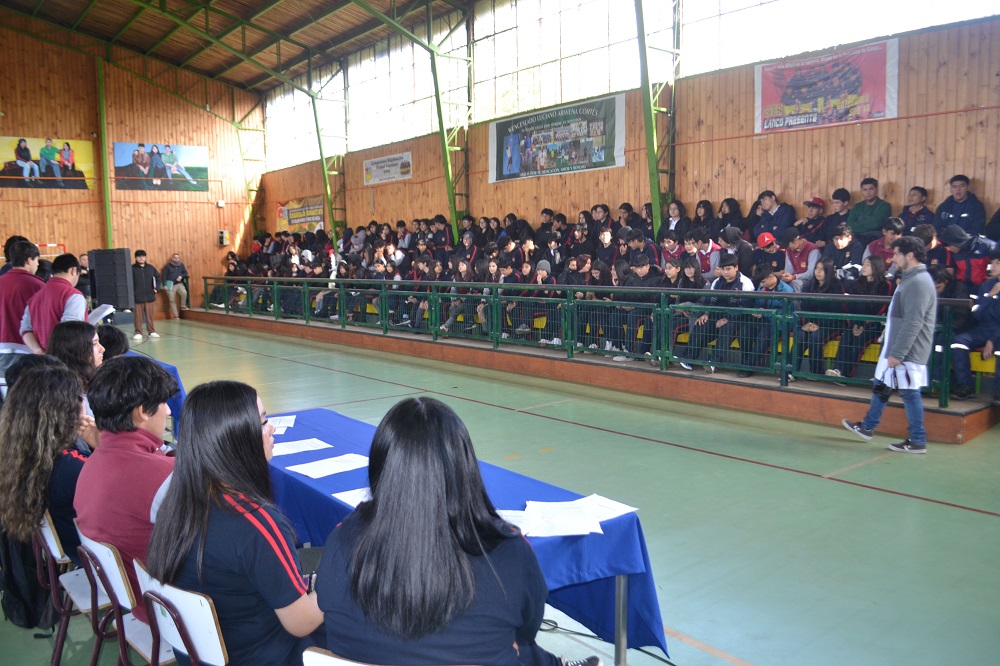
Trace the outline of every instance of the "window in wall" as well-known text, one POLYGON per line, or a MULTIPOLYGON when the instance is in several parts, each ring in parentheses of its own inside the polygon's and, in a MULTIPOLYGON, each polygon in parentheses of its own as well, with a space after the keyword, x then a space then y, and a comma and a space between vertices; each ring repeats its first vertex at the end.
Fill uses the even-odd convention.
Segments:
POLYGON ((700 0, 684 3, 681 73, 685 76, 779 58, 933 26, 1000 14, 1000 0, 964 0, 958 3, 947 0, 839 0, 835 3, 811 2, 800 0, 700 0))
MULTIPOLYGON (((438 122, 434 97, 434 84, 429 53, 403 37, 393 35, 371 47, 352 54, 347 58, 350 109, 348 131, 350 150, 358 150, 427 134, 438 131, 438 122)), ((453 126, 464 122, 467 109, 447 102, 468 103, 468 68, 464 61, 438 57, 438 79, 441 89, 446 126, 453 126)), ((430 37, 443 53, 466 56, 467 35, 463 26, 451 31, 462 20, 460 13, 455 12, 434 20, 430 37)), ((419 39, 426 39, 426 24, 420 24, 410 29, 419 39)))
MULTIPOLYGON (((629 0, 478 0, 474 12, 474 119, 478 121, 639 87, 639 59, 634 3, 629 0)), ((672 46, 671 11, 670 2, 649 0, 643 4, 648 43, 664 49, 672 46)), ((666 54, 651 52, 649 61, 652 80, 668 80, 672 73, 672 62, 666 54)))
MULTIPOLYGON (((289 167, 319 159, 319 148, 316 136, 316 128, 310 96, 288 85, 282 85, 268 92, 265 99, 265 136, 266 168, 270 171, 289 167)), ((316 102, 323 142, 324 153, 328 156, 346 153, 345 124, 344 83, 343 74, 335 64, 314 72, 312 91, 318 96, 316 102)), ((304 86, 308 83, 303 76, 297 83, 304 86)))

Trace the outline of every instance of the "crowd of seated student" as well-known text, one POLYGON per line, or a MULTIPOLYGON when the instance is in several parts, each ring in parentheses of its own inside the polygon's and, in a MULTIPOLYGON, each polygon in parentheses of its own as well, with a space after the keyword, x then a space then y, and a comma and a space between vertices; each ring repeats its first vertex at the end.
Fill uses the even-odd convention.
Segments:
MULTIPOLYGON (((892 216, 891 205, 879 196, 877 179, 861 180, 862 200, 852 207, 850 191, 837 187, 830 199, 830 213, 821 197, 805 199, 803 217, 771 190, 763 190, 744 216, 739 201, 726 197, 716 211, 711 201, 699 200, 690 218, 682 201, 669 202, 666 218, 654 235, 651 203, 637 210, 623 202, 615 214, 603 203, 578 213, 574 222, 564 214, 543 208, 535 225, 512 212, 501 218, 464 216, 457 240, 444 216, 390 224, 374 222, 346 231, 335 244, 324 232, 262 234, 245 264, 234 257, 227 274, 286 278, 305 276, 330 280, 326 289, 312 288, 315 316, 362 318, 380 290, 360 287, 349 290, 345 313, 337 311, 336 279, 356 279, 452 283, 438 320, 442 332, 453 332, 461 322, 466 332, 537 337, 538 343, 561 345, 566 336, 559 312, 543 302, 528 305, 518 297, 557 298, 566 293, 552 285, 577 286, 576 299, 604 302, 578 305, 576 340, 585 349, 621 353, 619 361, 647 354, 655 331, 641 324, 648 307, 607 305, 627 297, 587 291, 586 285, 653 287, 664 286, 713 287, 722 275, 721 257, 734 256, 739 277, 726 285, 752 283, 753 288, 768 291, 799 291, 836 294, 892 295, 892 242, 904 234, 922 238, 928 250, 928 267, 942 267, 973 296, 987 278, 987 267, 1000 239, 1000 211, 987 223, 983 205, 969 189, 969 178, 957 174, 950 181, 951 194, 932 211, 925 187, 911 187, 898 216, 892 216), (500 323, 494 322, 482 296, 492 288, 457 286, 462 282, 538 285, 538 289, 508 293, 500 323), (649 261, 642 276, 635 275, 640 255, 649 261), (825 280, 816 281, 817 265, 825 280)), ((852 376, 866 345, 878 338, 879 324, 858 320, 834 322, 830 312, 819 321, 801 321, 796 331, 801 342, 794 358, 808 364, 811 374, 828 372, 833 377, 852 376), (831 337, 846 341, 828 371, 818 356, 831 337)), ((695 334, 683 361, 700 360, 711 368, 718 359, 700 341, 733 336, 749 340, 743 365, 763 365, 768 317, 709 318, 716 331, 705 330, 701 313, 685 312, 690 320, 674 329, 695 334)), ((429 284, 395 289, 379 312, 394 326, 419 328, 428 326, 429 284)), ((261 288, 249 296, 255 308, 279 307, 287 314, 300 314, 304 304, 300 289, 284 291, 279 303, 271 304, 272 289, 261 288)), ((843 313, 884 315, 880 308, 844 306, 843 313)), ((969 391, 960 387, 955 397, 964 397, 969 391)), ((643 296, 626 296, 643 305, 643 296)), ((957 384, 967 386, 964 373, 957 384)), ((744 303, 730 297, 725 303, 744 303)))

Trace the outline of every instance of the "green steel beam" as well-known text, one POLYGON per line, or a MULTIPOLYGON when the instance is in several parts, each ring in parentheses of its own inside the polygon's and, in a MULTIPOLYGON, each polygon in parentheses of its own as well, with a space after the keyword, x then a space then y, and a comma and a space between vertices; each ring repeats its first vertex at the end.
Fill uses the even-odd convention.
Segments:
POLYGON ((71 27, 72 30, 76 30, 80 24, 90 12, 96 4, 97 0, 91 0, 74 22, 71 27))
POLYGON ((194 25, 184 17, 169 11, 165 11, 145 0, 126 0, 132 4, 145 8, 172 21, 176 24, 183 27, 189 32, 205 40, 234 55, 258 69, 271 75, 275 78, 299 91, 311 96, 312 93, 293 80, 235 49, 204 30, 194 25))
POLYGON ((671 83, 670 100, 670 113, 668 135, 668 191, 671 198, 676 191, 676 98, 677 81, 680 77, 681 59, 683 34, 682 19, 682 6, 683 0, 673 0, 672 15, 673 57, 673 79, 671 83))
MULTIPOLYGON (((246 20, 253 22, 265 13, 287 1, 288 0, 270 0, 253 12, 246 20)), ((235 24, 228 27, 215 36, 219 39, 224 39, 238 30, 246 28, 246 24, 235 24)), ((182 67, 187 65, 193 60, 212 48, 212 45, 207 45, 202 47, 194 53, 188 56, 180 64, 182 67)))
POLYGON ((318 110, 316 97, 312 97, 310 100, 316 132, 319 152, 319 161, 322 172, 324 191, 324 199, 331 226, 332 228, 335 215, 334 213, 332 193, 329 180, 330 172, 330 168, 327 162, 323 146, 322 131, 318 110))
MULTIPOLYGON (((316 45, 315 50, 320 55, 327 55, 330 51, 362 37, 384 26, 384 22, 374 19, 353 30, 316 45)), ((404 9, 398 8, 402 13, 396 20, 402 22, 409 14, 430 4, 434 0, 416 0, 404 9)), ((281 71, 285 74, 308 60, 302 56, 298 56, 287 62, 281 71)), ((264 75, 255 80, 248 82, 247 88, 253 89, 271 80, 273 77, 264 75)), ((319 66, 326 65, 325 61, 319 63, 319 66)))
POLYGON ((32 12, 31 16, 37 16, 40 11, 47 0, 38 0, 32 12))
POLYGON ((659 167, 657 147, 655 110, 653 109, 652 92, 648 64, 648 55, 643 10, 643 0, 634 0, 639 52, 640 81, 643 109, 643 117, 645 128, 645 138, 651 195, 654 235, 658 233, 662 220, 661 189, 659 179, 659 167))
POLYGON ((140 8, 135 13, 118 31, 110 40, 110 44, 115 44, 132 26, 146 11, 144 8, 140 8))
MULTIPOLYGON (((147 56, 154 52, 176 34, 183 29, 180 25, 176 25, 143 53, 147 56)), ((188 15, 188 20, 192 19, 203 10, 197 8, 188 15)), ((217 0, 209 0, 208 5, 213 3, 217 0)))
POLYGON ((102 57, 96 57, 96 69, 98 96, 99 129, 100 135, 102 194, 106 227, 107 249, 114 249, 112 214, 110 195, 110 171, 108 151, 105 86, 104 61, 102 57))
MULTIPOLYGON (((431 26, 428 22, 428 41, 422 40, 400 23, 386 15, 365 0, 352 0, 354 4, 362 8, 382 23, 408 39, 413 43, 419 46, 431 54, 440 56, 444 54, 430 40, 431 26)), ((428 2, 425 6, 425 10, 430 13, 432 3, 428 2)))

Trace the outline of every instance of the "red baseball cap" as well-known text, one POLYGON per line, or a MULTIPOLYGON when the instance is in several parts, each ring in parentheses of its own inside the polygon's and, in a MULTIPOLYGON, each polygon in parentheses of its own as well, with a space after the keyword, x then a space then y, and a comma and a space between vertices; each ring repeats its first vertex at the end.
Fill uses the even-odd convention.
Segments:
POLYGON ((775 242, 775 237, 771 233, 765 232, 760 234, 757 238, 757 245, 762 248, 767 246, 775 242))
POLYGON ((823 199, 818 197, 814 197, 809 200, 804 202, 804 205, 809 206, 813 206, 817 207, 822 208, 824 207, 825 203, 823 199))

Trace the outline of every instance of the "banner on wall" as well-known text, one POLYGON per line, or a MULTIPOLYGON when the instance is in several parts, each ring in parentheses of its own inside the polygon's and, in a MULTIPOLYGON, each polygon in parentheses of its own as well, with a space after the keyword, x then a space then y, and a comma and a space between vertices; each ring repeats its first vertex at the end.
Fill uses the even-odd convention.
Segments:
POLYGON ((0 187, 42 188, 49 189, 89 189, 87 179, 95 179, 93 143, 88 141, 68 140, 57 137, 46 138, 30 137, 6 137, 0 137, 0 151, 2 167, 0 174, 0 187))
POLYGON ((160 143, 114 142, 114 180, 116 188, 122 190, 209 191, 208 171, 209 154, 207 147, 160 143))
POLYGON ((898 39, 892 39, 823 55, 755 66, 755 133, 767 133, 785 130, 897 117, 898 87, 898 39))
POLYGON ((407 152, 364 161, 364 185, 369 186, 412 178, 412 152, 407 152))
POLYGON ((277 227, 279 231, 301 232, 312 231, 325 228, 325 199, 323 195, 304 197, 277 204, 277 227))
POLYGON ((520 178, 559 174, 585 170, 625 166, 625 94, 591 100, 490 123, 489 130, 489 183, 520 178))

